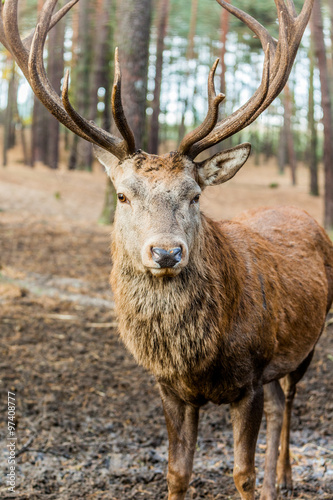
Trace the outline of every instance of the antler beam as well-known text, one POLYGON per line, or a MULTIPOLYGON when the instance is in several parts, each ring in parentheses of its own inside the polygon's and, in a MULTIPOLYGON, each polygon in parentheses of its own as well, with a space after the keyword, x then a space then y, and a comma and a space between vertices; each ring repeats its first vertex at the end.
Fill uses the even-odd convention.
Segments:
MULTIPOLYGON (((305 0, 301 13, 297 16, 295 6, 292 0, 287 0, 287 4, 282 0, 274 0, 276 5, 279 24, 279 39, 275 40, 264 27, 250 15, 223 0, 216 0, 220 5, 247 25, 255 35, 259 38, 265 53, 265 58, 261 85, 250 99, 240 108, 229 116, 217 123, 214 129, 204 137, 195 141, 185 152, 192 160, 201 152, 233 135, 250 124, 267 108, 283 89, 288 79, 300 42, 312 10, 314 0, 305 0)), ((181 149, 183 143, 186 138, 181 142, 181 149)))

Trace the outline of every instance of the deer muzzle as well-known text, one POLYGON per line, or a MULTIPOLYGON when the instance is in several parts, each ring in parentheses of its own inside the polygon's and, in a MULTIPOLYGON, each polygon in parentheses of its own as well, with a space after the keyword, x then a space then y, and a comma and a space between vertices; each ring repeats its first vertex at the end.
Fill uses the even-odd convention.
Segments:
POLYGON ((142 259, 143 265, 151 271, 153 275, 161 277, 162 276, 175 276, 180 273, 181 269, 187 265, 188 261, 188 249, 187 245, 183 239, 174 237, 172 238, 160 235, 162 236, 150 238, 145 244, 142 253, 142 259))

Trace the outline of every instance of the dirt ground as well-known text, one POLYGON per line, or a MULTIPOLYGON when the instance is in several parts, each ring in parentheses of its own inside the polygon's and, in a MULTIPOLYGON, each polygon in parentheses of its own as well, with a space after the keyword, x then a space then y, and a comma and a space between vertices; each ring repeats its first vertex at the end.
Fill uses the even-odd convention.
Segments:
MULTIPOLYGON (((1 409, 0 498, 67 500, 77 499, 126 500, 132 499, 161 500, 166 496, 167 437, 161 404, 153 378, 135 363, 118 339, 112 296, 108 282, 111 265, 109 254, 111 228, 97 225, 103 202, 105 175, 98 167, 93 174, 84 172, 52 171, 40 166, 30 170, 12 161, 6 169, 0 168, 0 405, 1 409), (8 494, 5 482, 7 472, 7 391, 16 393, 17 456, 17 476, 16 495, 8 494)), ((289 498, 322 500, 333 499, 333 452, 332 448, 333 418, 333 326, 332 321, 318 344, 313 363, 299 386, 293 414, 291 445, 295 489, 289 498)), ((323 212, 322 199, 307 195, 307 169, 299 169, 299 186, 291 187, 288 173, 279 177, 274 163, 256 167, 250 162, 237 177, 224 186, 208 190, 202 201, 203 211, 215 218, 230 218, 244 209, 260 205, 293 204, 304 208, 321 222, 323 212)), ((233 458, 231 425, 227 407, 209 405, 202 409, 194 470, 187 499, 238 499, 232 479, 233 458)), ((263 422, 257 448, 257 468, 258 496, 262 485, 265 438, 263 422)), ((280 493, 279 500, 288 498, 280 493)))

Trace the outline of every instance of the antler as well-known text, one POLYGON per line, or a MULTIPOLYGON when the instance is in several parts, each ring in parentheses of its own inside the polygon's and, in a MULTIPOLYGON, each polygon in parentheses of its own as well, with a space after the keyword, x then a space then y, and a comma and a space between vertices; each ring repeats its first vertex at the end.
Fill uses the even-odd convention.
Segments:
POLYGON ((18 0, 5 0, 4 5, 0 7, 0 41, 12 55, 28 81, 37 97, 51 113, 60 122, 73 132, 84 139, 105 149, 121 160, 135 152, 135 145, 133 133, 127 123, 122 106, 120 90, 121 79, 118 56, 116 50, 116 67, 114 85, 112 96, 112 108, 115 121, 124 140, 122 140, 80 116, 72 107, 68 98, 68 82, 69 76, 67 71, 64 81, 62 101, 48 79, 44 66, 43 57, 43 51, 48 31, 76 4, 78 0, 72 0, 52 16, 57 0, 46 0, 39 17, 38 23, 34 32, 22 40, 19 33, 17 12, 18 0))
MULTIPOLYGON (((239 109, 221 121, 202 138, 201 134, 202 128, 208 117, 213 111, 210 105, 207 117, 203 124, 194 131, 186 135, 181 143, 179 151, 193 159, 203 151, 240 131, 251 123, 267 108, 283 89, 288 79, 301 39, 311 14, 314 0, 305 0, 301 13, 297 16, 293 0, 286 0, 287 4, 282 0, 274 0, 276 5, 279 24, 279 40, 275 40, 260 23, 248 14, 223 0, 216 0, 219 4, 246 24, 260 40, 265 56, 262 79, 260 86, 251 98, 239 109)), ((213 78, 210 73, 209 79, 213 78)))
POLYGON ((180 145, 178 150, 180 154, 186 155, 190 149, 193 144, 199 141, 209 134, 212 131, 216 124, 218 116, 218 108, 220 103, 225 99, 225 95, 221 93, 217 95, 215 94, 214 77, 215 73, 219 60, 217 58, 214 64, 210 71, 208 81, 208 98, 209 108, 205 119, 203 123, 196 129, 185 136, 182 141, 180 145))

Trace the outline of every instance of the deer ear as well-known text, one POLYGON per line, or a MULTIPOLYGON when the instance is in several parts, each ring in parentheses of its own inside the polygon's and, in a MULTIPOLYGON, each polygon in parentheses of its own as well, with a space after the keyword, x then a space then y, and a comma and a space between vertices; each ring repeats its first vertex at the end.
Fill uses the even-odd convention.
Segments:
POLYGON ((112 154, 104 149, 94 144, 93 147, 94 154, 96 158, 105 168, 106 172, 109 177, 111 177, 111 170, 114 165, 118 162, 117 158, 112 154))
POLYGON ((202 162, 197 164, 198 168, 198 182, 201 187, 205 187, 211 185, 216 185, 224 183, 233 177, 248 159, 251 150, 251 146, 249 143, 245 143, 231 149, 225 150, 202 162))

